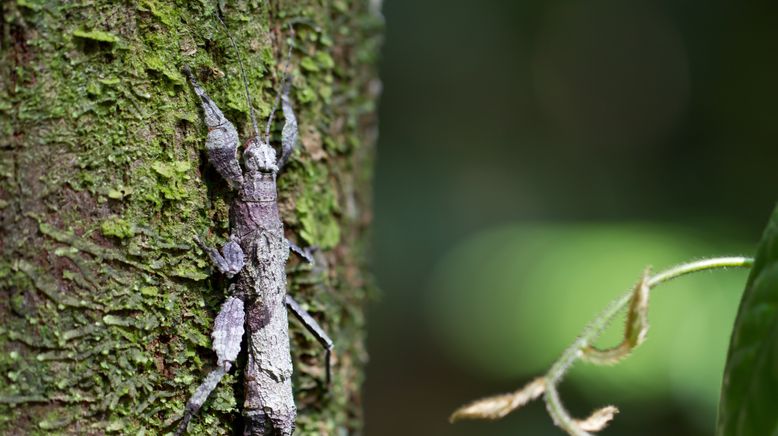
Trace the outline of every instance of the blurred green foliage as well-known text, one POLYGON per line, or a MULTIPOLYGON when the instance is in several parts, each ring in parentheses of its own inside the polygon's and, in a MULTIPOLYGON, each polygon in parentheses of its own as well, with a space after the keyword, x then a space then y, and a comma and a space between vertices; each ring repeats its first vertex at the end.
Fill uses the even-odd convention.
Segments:
MULTIPOLYGON (((479 233, 452 250, 435 269, 428 301, 430 325, 455 361, 488 377, 509 381, 527 374, 542 374, 590 320, 614 298, 633 286, 649 263, 662 268, 691 259, 723 253, 743 252, 735 244, 719 241, 701 240, 678 228, 639 224, 526 224, 518 224, 479 233)), ((608 369, 582 364, 573 371, 570 378, 593 404, 612 403, 614 394, 621 399, 648 401, 667 395, 677 396, 685 404, 684 414, 713 423, 730 330, 746 273, 740 270, 693 275, 664 285, 652 291, 649 309, 650 328, 647 341, 622 363, 608 369)), ((599 345, 616 345, 623 334, 623 322, 611 326, 599 345)))
MULTIPOLYGON (((648 264, 661 268, 692 259, 717 255, 752 254, 775 198, 778 80, 778 24, 778 2, 635 0, 481 0, 394 0, 384 3, 387 31, 381 74, 383 88, 375 202, 375 255, 371 262, 384 297, 370 312, 370 357, 366 390, 366 432, 372 436, 394 435, 402 422, 404 435, 559 435, 539 403, 500 422, 447 425, 447 414, 466 401, 519 386, 551 363, 605 304, 634 283, 648 264), (457 271, 471 246, 482 255, 466 267, 473 277, 457 271)), ((561 389, 567 405, 578 417, 607 402, 618 404, 623 411, 606 432, 612 435, 710 435, 714 429, 716 404, 728 338, 745 279, 743 271, 723 271, 682 278, 652 293, 649 338, 630 359, 610 369, 578 365, 561 389)))

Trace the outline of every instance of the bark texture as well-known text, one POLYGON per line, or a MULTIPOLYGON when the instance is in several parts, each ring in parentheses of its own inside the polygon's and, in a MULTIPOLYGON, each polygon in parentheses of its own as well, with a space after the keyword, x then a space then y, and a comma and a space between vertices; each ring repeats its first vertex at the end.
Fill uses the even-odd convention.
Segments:
MULTIPOLYGON (((173 430, 190 394, 217 359, 210 349, 210 332, 225 290, 193 238, 197 235, 216 246, 227 241, 230 192, 204 157, 205 130, 198 102, 179 69, 187 63, 246 140, 250 125, 236 54, 215 17, 216 2, 142 0, 137 2, 15 0, 0 3, 2 43, 0 50, 0 218, 2 222, 0 277, 0 434, 161 434, 173 430)), ((243 0, 222 2, 226 20, 243 59, 260 123, 268 117, 283 73, 283 60, 289 41, 288 23, 295 23, 292 100, 299 120, 301 146, 279 179, 280 209, 290 240, 319 248, 314 268, 292 259, 288 265, 290 291, 325 327, 337 342, 332 386, 324 388, 324 353, 294 320, 290 323, 299 434, 356 434, 361 430, 360 387, 365 360, 363 306, 370 290, 365 270, 365 233, 370 217, 369 188, 375 131, 375 102, 379 88, 375 67, 382 23, 377 3, 360 0, 266 2, 243 0)), ((231 434, 240 424, 243 358, 221 384, 189 427, 191 434, 231 434)))

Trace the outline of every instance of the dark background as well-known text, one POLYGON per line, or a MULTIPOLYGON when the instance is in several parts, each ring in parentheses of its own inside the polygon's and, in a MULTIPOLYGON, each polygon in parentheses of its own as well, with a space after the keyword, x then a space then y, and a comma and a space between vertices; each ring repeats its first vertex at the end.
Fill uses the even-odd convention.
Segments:
MULTIPOLYGON (((712 255, 751 254, 775 201, 776 139, 778 135, 778 2, 595 0, 591 1, 391 0, 383 5, 387 26, 381 73, 384 88, 380 111, 380 135, 375 184, 375 218, 372 266, 382 293, 370 310, 369 359, 366 389, 366 435, 472 435, 559 434, 539 401, 499 422, 447 424, 447 416, 458 406, 482 396, 514 390, 545 369, 601 307, 635 281, 646 264, 662 268, 681 261, 712 255)), ((717 272, 682 281, 652 296, 652 327, 647 344, 629 361, 611 369, 576 372, 560 386, 563 399, 577 417, 610 403, 623 409, 606 434, 711 434, 715 421, 715 409, 728 336, 746 273, 717 272)))

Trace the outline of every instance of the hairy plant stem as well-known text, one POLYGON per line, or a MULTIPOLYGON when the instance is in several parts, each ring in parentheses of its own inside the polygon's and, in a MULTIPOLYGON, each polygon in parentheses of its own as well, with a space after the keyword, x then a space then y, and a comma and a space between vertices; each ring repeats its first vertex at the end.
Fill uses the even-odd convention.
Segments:
MULTIPOLYGON (((593 321, 588 324, 581 335, 562 354, 558 360, 554 363, 546 374, 546 390, 545 399, 548 411, 555 423, 561 428, 571 435, 582 436, 591 434, 579 428, 575 419, 571 417, 564 407, 556 389, 557 385, 575 361, 583 355, 583 349, 596 340, 618 313, 628 305, 632 297, 634 290, 630 290, 610 303, 593 321)), ((644 279, 648 287, 652 288, 660 284, 690 273, 712 269, 732 267, 739 267, 750 268, 753 264, 753 258, 743 257, 722 257, 702 260, 681 264, 663 271, 644 279)))

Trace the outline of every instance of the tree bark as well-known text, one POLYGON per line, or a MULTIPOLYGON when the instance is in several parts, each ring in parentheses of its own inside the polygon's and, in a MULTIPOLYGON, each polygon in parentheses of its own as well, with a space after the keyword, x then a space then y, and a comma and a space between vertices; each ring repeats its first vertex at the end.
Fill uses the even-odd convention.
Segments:
MULTIPOLYGON (((210 350, 210 331, 226 290, 193 238, 198 234, 214 246, 228 238, 228 207, 232 194, 204 157, 205 130, 199 105, 179 68, 189 64, 212 98, 238 127, 243 142, 251 131, 237 54, 215 17, 216 3, 146 0, 137 2, 20 0, 0 3, 2 34, 0 92, 0 208, 2 223, 0 282, 0 434, 161 434, 173 430, 192 391, 217 360, 210 350)), ((358 0, 269 2, 242 0, 221 5, 243 63, 261 125, 267 119, 282 78, 293 25, 292 100, 300 126, 300 146, 279 178, 280 206, 288 237, 299 245, 319 247, 312 267, 290 257, 288 291, 316 317, 335 340, 333 383, 324 386, 324 352, 294 319, 290 325, 299 434, 356 434, 361 429, 360 390, 365 360, 363 307, 371 286, 365 271, 365 236, 370 217, 370 183, 375 135, 375 102, 379 88, 375 65, 382 24, 377 2, 358 0)), ((243 358, 212 395, 189 428, 191 434, 232 434, 241 424, 243 358)), ((280 123, 274 123, 274 137, 280 137, 280 123)))

